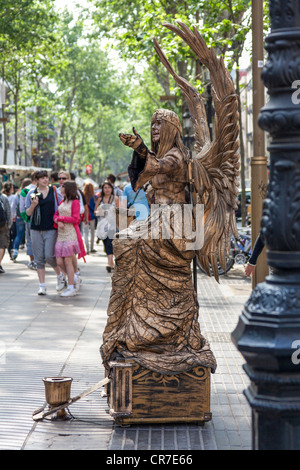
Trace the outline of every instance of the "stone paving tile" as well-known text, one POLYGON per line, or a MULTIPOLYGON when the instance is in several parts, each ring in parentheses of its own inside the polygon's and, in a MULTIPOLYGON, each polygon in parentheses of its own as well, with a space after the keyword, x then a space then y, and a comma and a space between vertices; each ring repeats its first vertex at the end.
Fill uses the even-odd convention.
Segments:
POLYGON ((0 342, 0 449, 51 450, 224 450, 245 450, 251 447, 251 428, 250 409, 242 392, 248 385, 248 380, 242 368, 243 359, 232 343, 230 336, 237 323, 243 305, 250 294, 250 284, 244 277, 241 269, 237 269, 222 277, 219 284, 203 275, 198 275, 198 293, 200 308, 199 320, 202 332, 210 342, 218 363, 217 372, 212 375, 211 398, 212 420, 203 426, 182 424, 154 425, 141 425, 126 427, 116 426, 109 414, 106 401, 97 391, 72 405, 70 411, 74 419, 64 422, 43 421, 34 424, 31 413, 45 402, 42 378, 46 376, 66 375, 73 377, 72 397, 102 379, 104 373, 99 354, 102 333, 106 319, 106 309, 110 293, 110 279, 105 270, 106 259, 100 248, 96 255, 89 258, 88 264, 81 267, 84 281, 81 294, 74 299, 63 302, 55 293, 54 277, 49 275, 49 295, 42 299, 36 295, 37 282, 36 273, 27 269, 25 264, 26 256, 21 256, 18 264, 11 264, 5 259, 6 275, 0 279, 0 317, 1 321, 0 342), (22 295, 22 308, 19 304, 22 295))
POLYGON ((115 427, 110 445, 110 450, 200 450, 216 450, 216 444, 211 423, 206 423, 204 426, 180 424, 160 425, 133 425, 129 428, 115 427))

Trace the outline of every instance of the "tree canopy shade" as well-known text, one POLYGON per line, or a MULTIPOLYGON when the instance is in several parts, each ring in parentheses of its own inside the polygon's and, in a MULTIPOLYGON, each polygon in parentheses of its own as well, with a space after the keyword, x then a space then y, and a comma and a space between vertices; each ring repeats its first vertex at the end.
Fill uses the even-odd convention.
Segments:
POLYGON ((191 51, 181 39, 164 27, 164 23, 175 24, 177 19, 190 26, 195 25, 209 46, 213 46, 216 50, 218 55, 223 54, 228 67, 232 68, 237 56, 241 54, 246 36, 251 24, 250 0, 192 0, 188 1, 180 0, 175 0, 171 2, 159 0, 88 0, 95 7, 92 14, 95 22, 98 27, 97 35, 114 41, 115 46, 124 60, 131 60, 136 63, 143 60, 147 65, 147 70, 152 69, 156 79, 163 89, 163 96, 173 96, 175 100, 162 102, 163 106, 173 109, 180 115, 185 109, 179 89, 161 65, 153 46, 153 39, 157 38, 168 58, 180 75, 186 78, 200 91, 205 92, 209 82, 209 76, 191 51))
POLYGON ((218 48, 220 53, 224 54, 233 46, 235 41, 241 41, 249 29, 249 22, 246 13, 251 5, 251 0, 226 0, 222 1, 214 0, 175 0, 171 2, 159 0, 88 0, 96 7, 93 14, 95 22, 99 25, 100 34, 115 39, 123 58, 130 58, 151 60, 155 55, 153 45, 153 38, 156 37, 166 50, 169 58, 174 58, 179 56, 184 59, 192 56, 190 50, 173 34, 162 27, 163 23, 174 23, 177 19, 188 25, 196 25, 208 44, 218 48))
MULTIPOLYGON (((177 19, 190 26, 195 25, 208 45, 216 49, 218 55, 223 55, 227 63, 227 67, 232 68, 242 53, 245 39, 251 25, 251 0, 226 0, 222 1, 214 0, 175 0, 171 2, 160 0, 89 0, 94 7, 93 17, 98 29, 99 36, 113 40, 116 47, 124 60, 131 60, 137 62, 143 60, 147 65, 147 72, 152 74, 163 90, 162 94, 166 99, 162 98, 156 107, 166 107, 172 109, 182 116, 187 108, 179 88, 161 65, 153 47, 153 39, 156 38, 161 45, 169 60, 180 75, 185 78, 204 94, 209 107, 210 99, 210 83, 209 74, 182 40, 162 25, 166 23, 175 24, 177 19)), ((207 111, 213 116, 213 110, 207 111)))
POLYGON ((7 42, 13 44, 15 49, 31 47, 45 38, 45 36, 51 34, 51 27, 57 17, 57 13, 54 8, 54 0, 0 0, 0 38, 1 50, 5 50, 7 42))
POLYGON ((19 141, 26 151, 27 161, 31 160, 33 146, 41 159, 51 157, 52 164, 70 169, 82 169, 86 163, 92 163, 96 176, 106 168, 116 172, 126 170, 130 158, 129 151, 119 143, 118 132, 130 132, 133 122, 146 141, 150 138, 148 124, 154 110, 160 107, 168 107, 181 114, 184 108, 179 88, 159 62, 153 47, 153 37, 157 38, 175 68, 201 91, 207 93, 210 79, 182 40, 161 25, 166 22, 173 23, 178 19, 189 25, 195 24, 209 45, 213 46, 227 58, 227 65, 235 61, 242 48, 244 38, 250 26, 249 5, 251 0, 175 0, 171 2, 166 0, 86 0, 88 7, 78 6, 76 17, 67 9, 58 12, 55 0, 0 0, 0 75, 7 87, 8 93, 2 108, 2 116, 9 115, 11 123, 3 123, 5 152, 9 135, 14 134, 15 149, 19 141))
MULTIPOLYGON (((46 56, 51 47, 54 40, 53 32, 57 14, 53 7, 53 1, 47 0, 40 1, 36 0, 21 0, 17 2, 10 0, 0 0, 0 72, 2 80, 6 85, 8 89, 8 95, 2 106, 2 114, 3 118, 7 114, 6 106, 9 102, 14 108, 14 134, 15 164, 16 162, 16 150, 18 145, 19 131, 19 108, 18 110, 23 77, 27 74, 40 63, 42 58, 46 56)), ((4 121, 4 163, 6 163, 7 155, 7 131, 6 124, 4 121)))
MULTIPOLYGON (((6 132, 4 141, 7 145, 6 134, 11 134, 14 126, 14 137, 15 149, 20 140, 31 158, 32 154, 27 143, 31 137, 31 147, 34 146, 39 162, 50 153, 54 156, 56 166, 63 165, 70 169, 75 166, 80 169, 91 159, 94 163, 93 168, 104 167, 100 160, 106 159, 108 168, 111 157, 118 161, 119 155, 125 153, 118 139, 119 128, 111 128, 109 133, 106 119, 116 127, 116 120, 110 117, 114 109, 114 116, 119 116, 119 126, 122 119, 121 110, 126 111, 126 99, 125 84, 121 82, 121 77, 111 65, 106 53, 97 39, 88 38, 83 20, 80 16, 75 22, 72 14, 66 11, 59 15, 53 8, 54 1, 33 1, 27 2, 23 0, 16 7, 15 2, 2 1, 0 38, 1 58, 1 78, 7 87, 8 93, 2 109, 2 116, 10 114, 10 124, 3 123, 6 132), (114 155, 106 154, 110 150, 114 155), (118 151, 111 149, 118 146, 118 151)), ((117 169, 116 162, 113 166, 117 169)))

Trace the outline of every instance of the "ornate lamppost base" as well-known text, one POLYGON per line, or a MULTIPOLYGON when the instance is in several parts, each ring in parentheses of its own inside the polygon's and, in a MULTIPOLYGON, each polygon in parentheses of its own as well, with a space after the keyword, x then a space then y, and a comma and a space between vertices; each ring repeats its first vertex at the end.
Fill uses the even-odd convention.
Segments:
POLYGON ((252 449, 257 450, 300 450, 300 409, 298 396, 300 396, 300 373, 291 375, 286 373, 269 373, 255 371, 246 365, 244 368, 251 381, 249 388, 245 391, 245 395, 252 409, 252 449))
POLYGON ((265 282, 257 285, 246 303, 236 328, 232 334, 232 340, 247 362, 244 369, 251 381, 250 385, 244 393, 252 409, 252 445, 255 450, 300 450, 300 404, 299 400, 300 392, 300 350, 296 349, 300 346, 300 277, 293 270, 284 272, 277 270, 275 274, 267 277, 265 282))

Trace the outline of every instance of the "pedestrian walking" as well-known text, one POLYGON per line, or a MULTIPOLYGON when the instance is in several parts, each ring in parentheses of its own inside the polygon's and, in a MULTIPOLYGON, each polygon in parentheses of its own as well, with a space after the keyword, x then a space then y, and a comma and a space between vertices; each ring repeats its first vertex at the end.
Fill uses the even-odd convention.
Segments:
POLYGON ((5 194, 0 194, 0 274, 6 273, 2 266, 2 261, 5 253, 5 249, 7 249, 9 245, 10 238, 9 233, 10 235, 10 228, 12 223, 11 210, 10 204, 8 198, 5 194))
MULTIPOLYGON (((80 222, 79 226, 81 234, 82 232, 82 222, 86 219, 87 209, 85 206, 86 205, 82 191, 78 188, 77 184, 77 193, 80 204, 80 222)), ((75 181, 76 177, 74 173, 70 173, 65 170, 60 170, 58 173, 58 177, 59 185, 58 192, 66 181, 75 181)), ((76 274, 75 279, 75 287, 78 292, 81 282, 80 274, 77 257, 74 253, 73 258, 73 263, 75 274, 76 274)))
POLYGON ((88 182, 84 184, 83 193, 86 203, 88 207, 88 221, 84 225, 84 235, 86 250, 87 254, 97 252, 94 248, 95 230, 96 224, 95 207, 96 201, 94 188, 93 184, 88 182))
POLYGON ((27 216, 25 204, 28 192, 36 188, 37 182, 37 175, 39 171, 32 172, 30 177, 31 181, 28 185, 23 188, 20 194, 20 199, 19 203, 20 209, 20 214, 23 219, 25 223, 25 235, 26 249, 26 253, 29 257, 29 261, 28 265, 27 265, 29 269, 36 270, 37 268, 36 262, 34 260, 30 234, 30 217, 27 216))
POLYGON ((127 183, 123 191, 122 199, 120 199, 124 201, 125 205, 128 209, 132 207, 135 211, 135 220, 146 220, 150 213, 150 209, 147 197, 145 191, 141 188, 136 191, 133 190, 131 183, 127 183))
POLYGON ((50 180, 52 185, 57 187, 58 189, 60 186, 58 179, 58 173, 57 171, 53 171, 50 176, 50 180))
MULTIPOLYGON (((81 234, 83 234, 83 230, 84 224, 88 223, 88 206, 84 196, 83 192, 79 187, 77 184, 78 192, 78 194, 80 202, 80 211, 81 217, 80 230, 81 234)), ((76 182, 76 176, 74 172, 70 172, 70 178, 71 180, 76 182)))
POLYGON ((53 218, 58 227, 58 234, 54 252, 59 266, 63 273, 67 275, 68 279, 68 288, 61 293, 61 297, 68 297, 75 296, 77 292, 74 281, 75 273, 73 262, 73 256, 77 254, 79 258, 84 257, 86 253, 84 247, 79 227, 80 219, 80 203, 78 198, 76 182, 71 181, 66 181, 60 188, 60 192, 64 199, 63 200, 56 211, 53 218))
POLYGON ((119 198, 122 196, 123 192, 122 190, 115 185, 116 179, 115 175, 113 174, 109 174, 107 177, 106 181, 107 181, 112 184, 114 191, 115 196, 119 198))
POLYGON ((102 186, 101 192, 101 196, 97 200, 95 208, 95 214, 98 218, 97 223, 97 237, 103 241, 104 249, 107 256, 108 264, 106 268, 107 271, 110 272, 114 269, 113 248, 112 241, 117 229, 116 224, 116 207, 119 207, 119 199, 115 196, 114 192, 114 188, 112 184, 108 182, 104 182, 102 186))
POLYGON ((45 274, 45 266, 47 262, 53 268, 57 275, 57 282, 56 289, 59 293, 65 288, 66 282, 63 274, 57 264, 54 254, 54 249, 57 235, 57 231, 54 226, 53 217, 58 205, 62 201, 62 196, 57 192, 55 187, 49 185, 49 179, 47 171, 40 171, 37 175, 37 187, 28 192, 26 199, 26 212, 30 219, 30 233, 34 257, 37 264, 37 272, 40 284, 39 286, 38 295, 46 295, 45 274))
POLYGON ((6 181, 3 185, 2 192, 8 199, 10 205, 11 211, 11 216, 12 222, 10 227, 9 236, 9 245, 7 249, 9 254, 10 258, 12 258, 12 253, 14 240, 16 236, 16 221, 15 216, 16 218, 15 212, 13 208, 13 202, 15 197, 14 192, 14 186, 12 182, 10 181, 6 181))
POLYGON ((31 179, 27 178, 22 181, 22 182, 20 187, 16 194, 12 203, 12 211, 13 215, 15 214, 16 231, 16 235, 13 243, 13 247, 11 257, 12 260, 15 261, 17 257, 19 252, 19 248, 25 234, 25 222, 21 215, 20 209, 20 205, 21 193, 23 189, 31 184, 31 179))

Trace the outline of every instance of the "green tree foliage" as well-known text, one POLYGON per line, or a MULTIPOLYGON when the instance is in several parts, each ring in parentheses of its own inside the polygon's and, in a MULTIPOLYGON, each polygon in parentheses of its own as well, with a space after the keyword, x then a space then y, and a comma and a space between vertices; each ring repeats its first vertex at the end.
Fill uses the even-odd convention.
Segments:
POLYGON ((8 50, 11 46, 16 50, 30 49, 38 44, 51 34, 51 25, 56 18, 57 14, 53 5, 53 0, 0 0, 0 48, 2 52, 8 50))
POLYGON ((134 124, 149 145, 149 122, 154 110, 160 107, 170 107, 180 115, 184 109, 180 91, 170 76, 161 65, 154 51, 153 38, 157 38, 176 69, 207 95, 209 79, 184 42, 162 25, 180 20, 189 25, 195 24, 207 42, 224 55, 230 67, 236 62, 243 47, 245 36, 250 26, 249 0, 175 0, 171 2, 166 0, 89 0, 89 8, 78 7, 79 14, 75 17, 67 10, 57 13, 54 0, 0 0, 0 73, 9 90, 1 115, 9 115, 11 122, 2 124, 14 136, 15 148, 19 141, 27 150, 29 162, 32 150, 27 142, 36 148, 38 159, 51 157, 53 164, 75 170, 83 170, 87 163, 92 164, 95 177, 103 178, 108 171, 118 172, 126 170, 130 159, 130 153, 119 141, 118 132, 130 132, 134 124))
POLYGON ((97 38, 88 38, 83 18, 74 19, 73 15, 66 11, 59 15, 52 8, 54 2, 48 1, 21 2, 17 5, 6 0, 1 6, 7 10, 6 16, 0 8, 0 32, 5 31, 0 37, 2 79, 8 88, 7 106, 3 106, 3 114, 10 116, 9 133, 14 129, 14 141, 16 149, 18 142, 18 135, 22 145, 27 149, 29 163, 34 146, 35 163, 39 164, 43 161, 52 164, 48 157, 53 155, 55 167, 63 166, 70 170, 74 169, 83 170, 86 163, 92 163, 95 173, 99 175, 99 169, 104 168, 104 160, 108 170, 112 167, 119 171, 118 161, 127 152, 118 139, 119 126, 129 109, 126 102, 127 92, 121 75, 111 65, 97 38), (31 148, 25 143, 31 140, 31 148))
POLYGON ((153 37, 157 38, 165 50, 169 58, 177 63, 184 61, 188 62, 193 56, 188 47, 177 37, 167 29, 161 26, 165 23, 174 23, 179 20, 190 26, 196 25, 208 44, 216 48, 218 52, 230 59, 233 51, 244 40, 249 28, 249 14, 250 0, 226 0, 222 1, 214 0, 175 0, 171 2, 158 0, 89 0, 96 7, 93 16, 95 21, 99 26, 99 31, 101 35, 115 40, 119 52, 124 59, 145 60, 149 64, 158 63, 153 46, 153 37))
MULTIPOLYGON (((7 101, 2 104, 2 118, 7 116, 7 106, 9 103, 9 115, 13 114, 13 121, 11 124, 14 128, 15 164, 16 162, 16 150, 18 143, 19 117, 19 100, 24 78, 31 72, 31 70, 41 64, 51 47, 53 42, 53 27, 57 15, 50 0, 34 0, 30 1, 26 0, 20 0, 16 2, 12 0, 0 0, 0 72, 3 83, 5 83, 8 89, 7 101)), ((7 154, 7 135, 6 123, 4 123, 4 162, 6 162, 7 154)))

